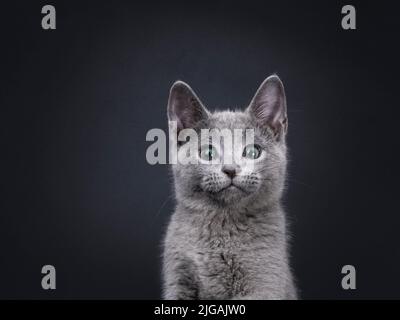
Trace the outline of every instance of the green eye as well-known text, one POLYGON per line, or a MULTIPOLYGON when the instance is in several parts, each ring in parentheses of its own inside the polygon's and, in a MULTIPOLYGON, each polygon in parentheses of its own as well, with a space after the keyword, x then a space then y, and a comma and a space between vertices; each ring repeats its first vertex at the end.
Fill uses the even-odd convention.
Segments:
POLYGON ((260 157, 261 153, 261 147, 258 145, 249 145, 245 147, 243 153, 243 157, 245 157, 249 159, 256 159, 260 157))
POLYGON ((211 145, 205 145, 201 147, 200 152, 200 156, 203 160, 210 161, 216 158, 217 157, 217 153, 216 148, 211 145))

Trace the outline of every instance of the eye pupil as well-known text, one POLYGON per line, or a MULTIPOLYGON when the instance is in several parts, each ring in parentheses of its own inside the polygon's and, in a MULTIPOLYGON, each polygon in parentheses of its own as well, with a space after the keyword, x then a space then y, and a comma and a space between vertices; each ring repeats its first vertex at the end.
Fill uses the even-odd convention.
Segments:
POLYGON ((213 158, 213 151, 211 147, 207 150, 207 155, 210 160, 213 158))
POLYGON ((250 159, 258 159, 261 154, 261 148, 257 145, 249 145, 244 149, 243 156, 250 159))
POLYGON ((216 152, 215 148, 211 145, 207 145, 209 146, 203 146, 200 151, 200 156, 205 160, 209 161, 213 160, 216 156, 216 152))

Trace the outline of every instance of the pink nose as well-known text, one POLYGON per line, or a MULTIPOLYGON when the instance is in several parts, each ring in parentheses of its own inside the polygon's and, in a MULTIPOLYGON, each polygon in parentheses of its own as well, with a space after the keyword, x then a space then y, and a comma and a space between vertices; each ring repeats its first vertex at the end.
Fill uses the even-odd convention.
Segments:
POLYGON ((235 177, 237 172, 235 167, 233 166, 224 165, 222 169, 222 173, 223 171, 227 176, 231 178, 231 179, 235 177))

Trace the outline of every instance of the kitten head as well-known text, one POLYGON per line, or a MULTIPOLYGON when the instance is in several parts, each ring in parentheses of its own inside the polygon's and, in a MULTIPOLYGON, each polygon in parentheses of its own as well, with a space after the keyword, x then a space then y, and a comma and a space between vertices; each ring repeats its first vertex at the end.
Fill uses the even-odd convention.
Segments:
POLYGON ((175 188, 177 200, 190 207, 199 208, 212 205, 227 207, 236 207, 272 203, 280 199, 284 184, 286 165, 286 150, 285 137, 287 129, 287 122, 286 101, 283 84, 278 76, 274 75, 267 78, 261 85, 245 111, 228 111, 212 113, 206 109, 198 97, 188 85, 181 81, 175 82, 171 89, 168 105, 168 119, 176 123, 177 132, 170 132, 178 145, 178 158, 185 154, 190 161, 185 163, 179 162, 173 165, 175 188), (197 136, 190 135, 185 141, 181 141, 181 133, 189 131, 197 136))

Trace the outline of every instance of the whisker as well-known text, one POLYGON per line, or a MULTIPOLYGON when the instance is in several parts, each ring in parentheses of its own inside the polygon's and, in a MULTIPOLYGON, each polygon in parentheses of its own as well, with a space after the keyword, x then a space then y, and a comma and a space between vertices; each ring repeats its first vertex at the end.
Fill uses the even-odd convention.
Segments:
POLYGON ((169 195, 164 201, 159 209, 153 217, 155 221, 158 218, 162 210, 169 201, 170 200, 174 198, 174 196, 173 195, 169 195))

